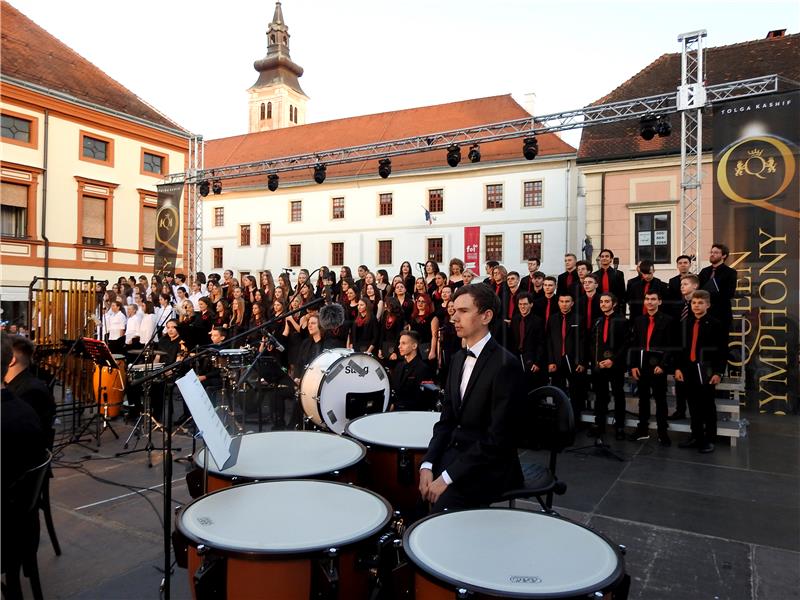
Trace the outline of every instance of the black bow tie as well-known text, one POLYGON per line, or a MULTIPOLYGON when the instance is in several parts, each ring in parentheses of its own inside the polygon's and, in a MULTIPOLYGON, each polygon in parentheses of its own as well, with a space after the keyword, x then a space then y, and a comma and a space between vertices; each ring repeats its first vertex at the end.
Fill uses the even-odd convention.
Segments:
POLYGON ((476 358, 476 356, 472 350, 466 350, 466 356, 476 358))

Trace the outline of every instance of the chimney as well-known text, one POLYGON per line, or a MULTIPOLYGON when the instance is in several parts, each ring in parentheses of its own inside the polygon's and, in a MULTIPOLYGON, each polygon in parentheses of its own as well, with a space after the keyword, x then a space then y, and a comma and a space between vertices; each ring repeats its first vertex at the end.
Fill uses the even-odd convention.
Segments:
POLYGON ((766 39, 780 38, 785 36, 786 29, 775 29, 777 30, 772 30, 767 33, 766 39))
POLYGON ((535 115, 534 111, 536 98, 536 94, 532 92, 523 94, 523 101, 522 105, 525 110, 531 115, 535 115))

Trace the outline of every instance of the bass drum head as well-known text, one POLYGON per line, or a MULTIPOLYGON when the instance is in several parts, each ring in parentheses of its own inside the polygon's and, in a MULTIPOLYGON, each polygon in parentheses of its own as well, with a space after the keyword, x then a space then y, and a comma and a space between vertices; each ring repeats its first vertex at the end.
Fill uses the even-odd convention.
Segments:
POLYGON ((411 560, 421 571, 446 584, 494 596, 538 599, 583 596, 606 589, 619 581, 624 575, 623 564, 618 550, 598 534, 585 527, 557 517, 524 511, 497 508, 460 511, 433 515, 415 523, 404 534, 404 549, 411 560))
POLYGON ((346 427, 346 434, 366 444, 383 446, 393 448, 402 448, 418 450, 426 450, 432 437, 434 425, 440 420, 441 414, 436 412, 412 411, 396 411, 362 416, 350 421, 346 427))
POLYGON ((369 354, 354 352, 349 349, 332 349, 322 353, 309 365, 304 374, 300 386, 300 397, 304 412, 315 424, 322 426, 338 434, 342 434, 349 420, 365 414, 387 411, 390 399, 390 385, 388 375, 380 363, 369 354))
POLYGON ((310 480, 288 480, 245 484, 224 489, 204 496, 187 505, 177 516, 178 531, 195 544, 203 544, 218 551, 238 555, 302 554, 350 545, 376 534, 387 525, 391 517, 391 507, 382 497, 358 487, 339 483, 310 480))
MULTIPOLYGON (((209 472, 226 478, 239 477, 247 479, 275 479, 298 478, 320 476, 350 467, 358 463, 364 458, 366 451, 363 445, 354 440, 327 433, 306 431, 276 431, 243 435, 235 465, 226 469, 220 469, 209 452, 209 472)), ((200 470, 204 468, 206 452, 200 449, 194 456, 195 463, 200 470)))

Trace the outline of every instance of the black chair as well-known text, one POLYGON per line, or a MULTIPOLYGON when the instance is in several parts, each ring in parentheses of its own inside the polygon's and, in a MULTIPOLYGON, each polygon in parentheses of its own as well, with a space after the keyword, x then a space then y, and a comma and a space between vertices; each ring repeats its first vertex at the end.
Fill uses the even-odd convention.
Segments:
MULTIPOLYGON (((49 488, 50 480, 53 478, 52 465, 48 465, 47 472, 42 488, 42 492, 40 498, 39 507, 42 511, 50 540, 56 556, 61 556, 61 548, 56 534, 52 517, 49 488)), ((48 449, 52 451, 55 434, 55 429, 51 429, 48 444, 48 449)))
POLYGON ((556 473, 557 455, 575 442, 575 420, 570 400, 565 392, 555 386, 544 386, 529 392, 526 410, 527 415, 523 421, 525 429, 525 439, 524 446, 533 449, 544 449, 550 452, 548 465, 525 465, 523 472, 525 480, 522 488, 508 491, 502 495, 501 501, 508 501, 511 508, 515 507, 516 500, 536 497, 544 512, 555 514, 552 508, 553 494, 563 495, 567 488, 566 483, 558 479, 556 473))
POLYGON ((4 531, 4 537, 10 536, 14 543, 3 549, 3 571, 7 577, 3 596, 9 600, 22 599, 20 568, 30 581, 35 600, 44 600, 39 577, 37 555, 39 540, 39 509, 44 483, 47 476, 52 458, 52 454, 48 450, 44 462, 26 472, 10 486, 3 501, 4 520, 11 531, 4 531))

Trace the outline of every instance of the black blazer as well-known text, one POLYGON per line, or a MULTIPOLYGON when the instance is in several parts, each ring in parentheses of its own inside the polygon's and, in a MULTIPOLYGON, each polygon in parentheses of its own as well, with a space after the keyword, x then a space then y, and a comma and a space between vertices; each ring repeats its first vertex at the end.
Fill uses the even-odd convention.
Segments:
POLYGON ((712 316, 721 322, 728 332, 733 319, 731 301, 735 295, 737 275, 735 270, 723 263, 716 270, 713 281, 711 277, 714 268, 707 266, 699 272, 700 288, 707 291, 711 294, 711 307, 709 311, 712 316))
POLYGON ((558 295, 554 294, 549 300, 544 294, 534 299, 533 311, 542 321, 543 326, 547 326, 547 320, 546 316, 548 302, 550 305, 550 316, 551 318, 559 313, 558 300, 558 295))
POLYGON ((510 352, 521 357, 526 374, 535 363, 541 369, 546 370, 545 358, 544 327, 543 320, 531 312, 525 318, 518 312, 512 319, 508 336, 510 352), (520 324, 524 319, 524 336, 521 351, 520 348, 520 324))
POLYGON ((534 284, 533 279, 530 275, 526 275, 521 279, 519 287, 519 291, 524 291, 529 293, 536 297, 543 294, 543 290, 536 292, 534 289, 534 284))
POLYGON ((391 374, 391 382, 393 394, 392 403, 397 410, 431 410, 432 406, 426 406, 426 395, 421 392, 420 385, 423 381, 429 381, 433 380, 433 374, 427 363, 417 354, 410 363, 401 358, 391 374))
POLYGON ((676 333, 675 320, 660 309, 655 315, 655 323, 650 342, 649 353, 647 349, 647 332, 649 325, 649 315, 640 315, 633 320, 631 344, 628 363, 631 368, 638 368, 650 373, 657 365, 666 371, 671 371, 673 364, 673 355, 677 338, 676 333))
POLYGON ((609 291, 617 297, 618 303, 618 311, 624 315, 627 300, 626 289, 626 283, 622 272, 613 268, 609 268, 608 271, 609 286, 610 290, 604 290, 602 286, 603 269, 599 269, 593 273, 598 277, 600 284, 598 287, 598 293, 609 291))
POLYGON ((459 491, 481 502, 491 501, 505 491, 521 485, 523 480, 517 449, 517 438, 519 407, 518 403, 524 396, 523 375, 519 360, 490 338, 478 357, 462 400, 460 396, 460 380, 467 353, 463 350, 456 353, 451 364, 445 386, 445 396, 440 421, 435 425, 428 450, 423 460, 432 463, 435 477, 446 470, 459 491))
POLYGON ((674 367, 686 373, 692 369, 697 369, 696 363, 700 364, 703 379, 703 383, 707 383, 711 376, 715 374, 722 376, 725 370, 727 358, 727 345, 728 337, 727 332, 719 321, 707 314, 700 320, 696 350, 696 362, 691 362, 691 345, 695 319, 691 313, 680 325, 680 350, 675 352, 674 367))
MULTIPOLYGON (((585 329, 583 320, 578 312, 573 309, 566 316, 567 322, 565 351, 573 371, 579 365, 586 366, 586 351, 589 336, 585 329)), ((547 355, 548 364, 561 365, 562 357, 561 353, 562 343, 562 315, 560 311, 551 317, 546 329, 547 355)))
MULTIPOLYGON (((630 310, 631 321, 635 319, 643 314, 644 298, 646 281, 640 277, 629 282, 627 299, 630 310)), ((662 297, 662 301, 667 297, 667 286, 658 277, 653 277, 648 288, 648 292, 659 291, 662 297)))
POLYGON ((567 271, 559 275, 557 279, 557 291, 556 296, 564 294, 569 294, 575 299, 580 290, 580 280, 576 269, 572 271, 572 284, 567 286, 567 281, 569 274, 567 271))
POLYGON ((579 293, 573 310, 577 310, 588 332, 594 322, 598 316, 602 315, 602 312, 600 308, 600 294, 599 290, 594 294, 590 303, 588 296, 583 292, 579 293), (591 303, 591 316, 589 313, 589 306, 591 303))
POLYGON ((593 365, 610 358, 613 362, 612 368, 625 368, 630 340, 630 330, 628 321, 622 316, 616 313, 609 319, 607 340, 604 341, 605 314, 594 320, 592 328, 589 352, 589 362, 593 365))

